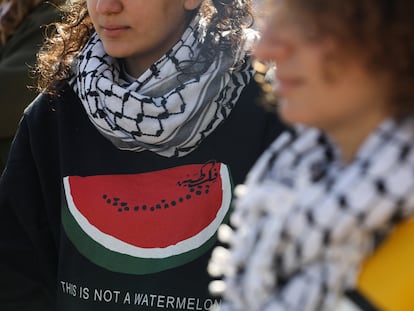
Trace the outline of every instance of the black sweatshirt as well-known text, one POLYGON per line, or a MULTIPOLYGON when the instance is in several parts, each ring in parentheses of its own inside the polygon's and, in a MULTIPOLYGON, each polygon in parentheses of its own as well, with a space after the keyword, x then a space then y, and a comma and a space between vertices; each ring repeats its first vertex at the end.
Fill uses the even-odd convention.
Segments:
POLYGON ((151 152, 135 152, 118 150, 96 130, 89 120, 81 103, 68 85, 63 86, 58 96, 41 94, 26 110, 11 150, 9 161, 0 182, 0 310, 71 310, 206 310, 220 301, 218 297, 210 297, 207 287, 210 280, 206 269, 212 248, 216 244, 215 231, 220 223, 227 221, 233 186, 242 182, 255 160, 285 127, 274 114, 265 112, 256 102, 257 87, 253 83, 244 90, 229 118, 204 140, 196 150, 184 157, 166 158, 151 152))

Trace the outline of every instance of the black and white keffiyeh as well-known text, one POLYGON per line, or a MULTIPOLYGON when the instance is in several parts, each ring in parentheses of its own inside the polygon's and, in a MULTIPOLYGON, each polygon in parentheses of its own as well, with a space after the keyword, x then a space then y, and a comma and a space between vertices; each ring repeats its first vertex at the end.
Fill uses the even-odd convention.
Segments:
POLYGON ((246 184, 236 190, 237 198, 231 221, 236 229, 221 227, 219 237, 230 245, 228 250, 222 247, 214 250, 209 266, 210 274, 218 277, 224 275, 224 303, 220 311, 312 311, 334 310, 345 289, 354 288, 361 261, 374 249, 379 237, 384 236, 389 232, 398 218, 412 215, 414 210, 414 120, 408 119, 398 123, 392 120, 385 120, 368 138, 358 152, 356 157, 349 165, 343 165, 339 159, 339 151, 334 149, 330 141, 316 129, 297 128, 293 134, 287 133, 280 136, 256 164, 248 176, 246 184))
MULTIPOLYGON (((244 87, 250 81, 252 74, 248 53, 243 49, 232 54, 221 51, 206 71, 200 73, 198 66, 203 65, 195 62, 202 47, 203 21, 198 15, 191 23, 177 44, 136 80, 129 82, 122 78, 122 71, 119 61, 106 54, 98 35, 93 35, 81 53, 75 68, 75 78, 74 89, 78 94, 90 119, 97 129, 118 148, 140 152, 146 150, 168 157, 183 156, 190 152, 222 122, 226 119, 234 107, 244 87)), ((247 41, 257 39, 253 31, 246 31, 246 46, 252 45, 247 41)))

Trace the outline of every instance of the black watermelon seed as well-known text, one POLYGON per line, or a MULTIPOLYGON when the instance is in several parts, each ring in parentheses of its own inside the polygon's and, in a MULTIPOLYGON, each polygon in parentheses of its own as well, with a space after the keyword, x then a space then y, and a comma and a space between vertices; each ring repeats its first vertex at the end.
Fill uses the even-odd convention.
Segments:
POLYGON ((154 209, 153 205, 150 209, 151 211, 155 211, 155 207, 154 209))
POLYGON ((194 192, 196 190, 194 188, 190 188, 190 192, 194 192))
POLYGON ((189 194, 187 194, 186 197, 187 200, 191 199, 191 195, 189 194))
POLYGON ((130 210, 128 206, 127 205, 124 209, 125 211, 129 211, 130 210))
POLYGON ((111 202, 111 199, 107 199, 106 202, 108 204, 112 203, 111 202))
POLYGON ((179 200, 179 202, 183 202, 184 201, 182 197, 180 197, 179 200))
POLYGON ((135 206, 134 209, 136 211, 140 210, 139 209, 139 206, 135 206))
POLYGON ((147 208, 146 204, 145 206, 144 204, 142 207, 143 210, 146 210, 147 208))
POLYGON ((120 212, 124 211, 120 208, 117 210, 120 212))
POLYGON ((126 202, 121 202, 121 206, 127 206, 129 204, 126 202))
POLYGON ((115 201, 119 201, 120 199, 121 198, 116 198, 116 197, 112 199, 115 201))
POLYGON ((107 195, 105 194, 103 194, 103 199, 106 199, 107 197, 107 195))
POLYGON ((176 206, 176 201, 172 201, 171 204, 172 206, 176 206))
POLYGON ((157 209, 161 209, 161 205, 159 204, 157 204, 156 207, 157 209))
POLYGON ((164 207, 165 208, 167 209, 168 207, 169 209, 169 205, 167 204, 165 204, 164 207))

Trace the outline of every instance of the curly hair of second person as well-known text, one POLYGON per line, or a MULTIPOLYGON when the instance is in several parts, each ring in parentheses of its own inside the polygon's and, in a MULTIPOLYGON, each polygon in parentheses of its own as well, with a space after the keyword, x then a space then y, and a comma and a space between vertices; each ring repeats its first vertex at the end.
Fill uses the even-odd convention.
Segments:
MULTIPOLYGON (((295 20, 300 22, 306 31, 303 35, 310 40, 319 40, 328 38, 334 41, 336 48, 326 60, 331 61, 345 61, 351 58, 357 58, 370 70, 375 73, 384 73, 390 76, 394 107, 396 116, 414 113, 414 2, 410 0, 376 1, 370 0, 319 0, 315 1, 303 0, 291 0, 287 3, 291 13, 295 15, 295 20)), ((265 0, 261 7, 264 12, 272 10, 277 0, 265 0)))
POLYGON ((58 5, 62 3, 62 0, 27 0, 23 1, 19 0, 0 0, 0 7, 10 6, 5 12, 0 21, 0 44, 4 45, 7 41, 13 34, 26 17, 37 7, 41 4, 46 2, 58 5))
MULTIPOLYGON (((44 91, 53 92, 58 84, 57 82, 61 81, 67 78, 73 61, 94 32, 93 26, 87 11, 86 0, 69 0, 63 8, 63 17, 62 22, 55 24, 56 32, 46 40, 38 55, 37 73, 38 75, 38 91, 44 91)), ((227 47, 235 48, 241 41, 243 29, 250 26, 253 22, 253 18, 251 0, 204 0, 201 5, 200 12, 207 22, 206 36, 204 39, 203 50, 205 54, 203 57, 210 59, 214 57, 218 51, 218 47, 223 45, 223 40, 229 43, 227 47)), ((191 12, 189 18, 191 18, 195 12, 191 12)))

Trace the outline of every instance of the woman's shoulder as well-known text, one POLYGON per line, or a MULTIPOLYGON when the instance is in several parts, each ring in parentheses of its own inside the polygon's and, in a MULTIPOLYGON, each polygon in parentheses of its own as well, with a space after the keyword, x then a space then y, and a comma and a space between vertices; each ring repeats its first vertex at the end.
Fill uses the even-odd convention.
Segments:
POLYGON ((78 100, 76 95, 70 86, 67 81, 59 82, 59 86, 55 88, 53 92, 46 91, 39 94, 37 96, 27 107, 24 112, 25 117, 30 120, 31 119, 37 119, 43 115, 48 114, 53 114, 59 111, 65 102, 73 102, 78 100))

